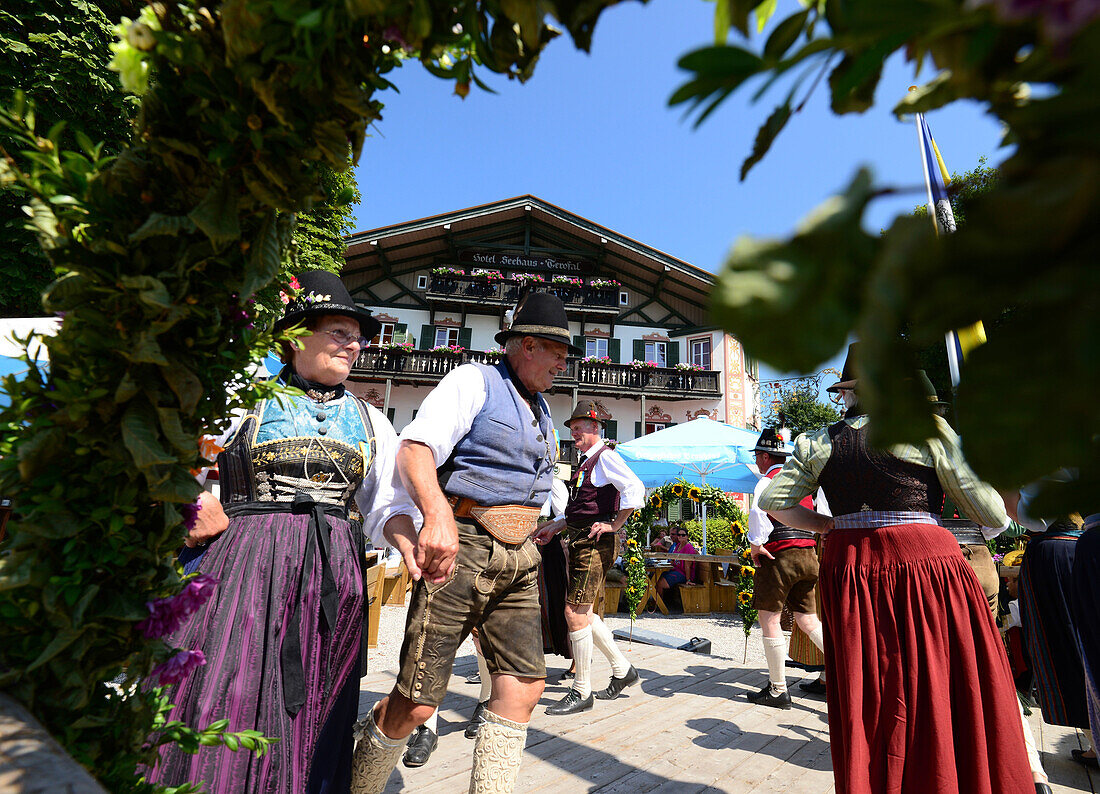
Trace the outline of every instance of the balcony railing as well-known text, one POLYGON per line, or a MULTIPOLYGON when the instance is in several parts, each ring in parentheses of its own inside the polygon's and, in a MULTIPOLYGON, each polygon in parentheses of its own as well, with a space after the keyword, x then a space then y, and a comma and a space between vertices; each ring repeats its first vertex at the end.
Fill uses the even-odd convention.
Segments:
MULTIPOLYGON (((498 279, 490 281, 483 277, 432 274, 427 291, 428 296, 467 302, 513 304, 518 300, 521 284, 511 281, 498 279)), ((535 290, 554 293, 570 308, 581 308, 617 312, 619 307, 619 287, 578 286, 569 284, 537 283, 532 285, 535 290)))
MULTIPOLYGON (((567 371, 555 378, 554 389, 577 389, 579 393, 615 396, 659 396, 672 399, 716 399, 720 397, 719 373, 715 371, 685 371, 673 368, 638 368, 628 365, 585 362, 572 357, 567 360, 567 371)), ((460 364, 469 362, 492 363, 500 359, 482 351, 466 351, 456 354, 417 350, 367 348, 362 350, 352 373, 359 377, 415 382, 436 382, 460 364)))

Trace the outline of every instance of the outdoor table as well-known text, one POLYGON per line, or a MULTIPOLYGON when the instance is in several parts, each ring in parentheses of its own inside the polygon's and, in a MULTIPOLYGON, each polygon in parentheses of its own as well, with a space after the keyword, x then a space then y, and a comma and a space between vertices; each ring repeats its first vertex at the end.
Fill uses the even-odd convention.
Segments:
POLYGON ((721 563, 734 563, 739 564, 743 562, 740 557, 733 555, 688 554, 661 552, 644 552, 643 556, 648 559, 674 560, 678 561, 693 562, 699 564, 702 572, 702 583, 709 587, 716 579, 717 565, 721 563))
POLYGON ((662 574, 667 571, 672 569, 671 565, 654 564, 651 560, 646 566, 647 584, 647 591, 640 603, 643 610, 651 597, 660 611, 664 616, 669 614, 667 606, 657 591, 656 584, 662 574))

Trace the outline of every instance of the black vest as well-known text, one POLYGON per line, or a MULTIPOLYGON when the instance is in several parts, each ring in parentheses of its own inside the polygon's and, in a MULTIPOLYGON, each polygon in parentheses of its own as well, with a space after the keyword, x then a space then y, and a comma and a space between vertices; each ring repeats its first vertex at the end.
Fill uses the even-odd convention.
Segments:
POLYGON ((617 514, 619 503, 619 492, 612 482, 597 488, 591 483, 591 474, 599 457, 608 447, 602 447, 597 453, 587 458, 577 469, 569 485, 569 498, 565 511, 567 523, 576 526, 594 523, 598 520, 610 520, 617 514))

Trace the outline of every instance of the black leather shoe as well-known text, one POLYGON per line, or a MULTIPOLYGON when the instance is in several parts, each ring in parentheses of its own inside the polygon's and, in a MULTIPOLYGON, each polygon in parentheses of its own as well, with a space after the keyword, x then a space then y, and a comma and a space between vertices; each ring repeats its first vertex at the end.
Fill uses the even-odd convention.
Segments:
POLYGON ((1074 749, 1070 751, 1073 760, 1089 768, 1095 769, 1100 768, 1100 762, 1096 756, 1086 756, 1084 750, 1074 749))
POLYGON ((438 745, 438 735, 425 726, 419 726, 410 736, 403 757, 403 765, 410 768, 420 767, 426 764, 431 754, 438 745))
POLYGON ((767 706, 786 710, 792 708, 792 703, 789 691, 786 691, 778 695, 772 694, 770 684, 766 684, 759 692, 751 693, 746 698, 755 704, 767 706))
POLYGON ((485 721, 482 714, 487 705, 487 701, 478 703, 472 716, 465 729, 464 734, 467 739, 475 739, 480 725, 485 721))
POLYGON ((1048 784, 1039 782, 1036 782, 1035 785, 1036 794, 1053 794, 1052 790, 1048 784))
POLYGON ((546 714, 551 715, 567 715, 581 712, 593 709, 594 701, 593 697, 590 693, 587 697, 582 698, 576 690, 570 689, 563 699, 557 703, 552 705, 546 709, 546 714))
POLYGON ((563 683, 566 681, 571 680, 575 678, 575 671, 572 669, 562 672, 556 680, 556 683, 563 683))
POLYGON ((595 698, 603 700, 610 700, 615 698, 628 686, 635 684, 639 681, 639 675, 635 667, 632 664, 626 674, 622 678, 612 677, 607 688, 595 693, 595 698))
POLYGON ((820 695, 826 695, 826 683, 819 678, 809 682, 803 682, 799 684, 799 688, 803 691, 809 694, 820 695))

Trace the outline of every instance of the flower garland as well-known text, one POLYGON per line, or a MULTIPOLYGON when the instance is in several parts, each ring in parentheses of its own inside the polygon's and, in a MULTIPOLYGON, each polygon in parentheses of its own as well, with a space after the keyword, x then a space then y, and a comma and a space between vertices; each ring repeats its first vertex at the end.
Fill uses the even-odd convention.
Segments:
POLYGON ((431 272, 433 275, 446 276, 465 276, 467 272, 463 269, 444 266, 432 268, 431 272))
POLYGON ((594 288, 608 288, 621 286, 621 283, 613 279, 594 278, 589 280, 588 286, 594 288))
POLYGON ((465 352, 465 347, 455 344, 453 345, 441 345, 433 347, 428 352, 453 355, 458 356, 465 352))
POLYGON ((577 277, 565 275, 553 275, 551 281, 553 284, 574 286, 581 287, 585 284, 582 279, 577 277))
POLYGON ((754 570, 745 529, 746 519, 740 507, 721 490, 712 486, 696 486, 681 479, 656 489, 643 507, 635 511, 626 525, 627 537, 625 554, 627 578, 627 598, 632 621, 636 617, 643 599, 648 593, 648 584, 643 547, 647 536, 665 504, 673 500, 684 499, 707 505, 709 517, 729 521, 734 553, 745 561, 739 568, 735 582, 738 593, 738 610, 747 636, 758 615, 752 606, 754 570))

